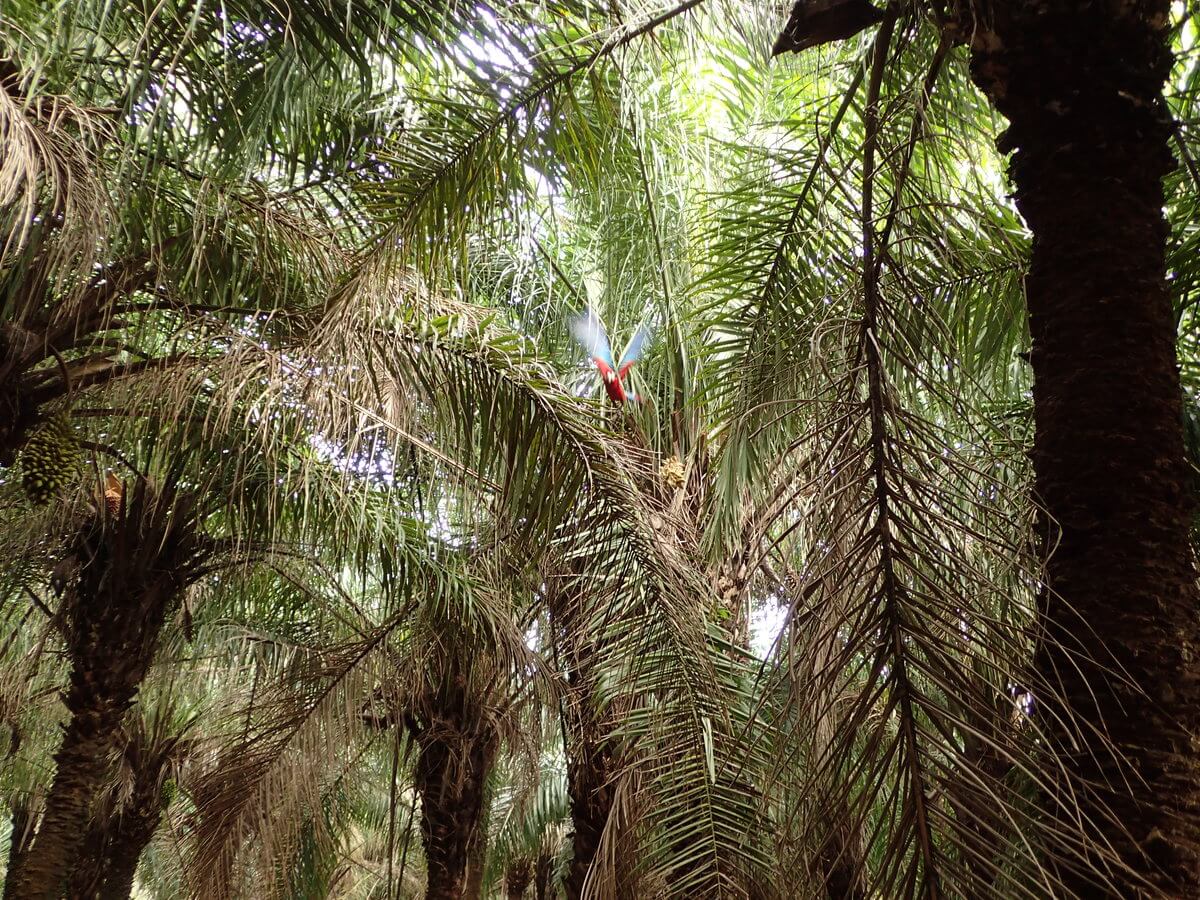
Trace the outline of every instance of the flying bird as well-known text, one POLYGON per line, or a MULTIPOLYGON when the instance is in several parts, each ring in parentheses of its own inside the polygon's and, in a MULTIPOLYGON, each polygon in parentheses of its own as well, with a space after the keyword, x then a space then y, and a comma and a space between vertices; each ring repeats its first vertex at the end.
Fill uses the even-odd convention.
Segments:
POLYGON ((589 355, 602 377, 605 390, 614 404, 621 405, 626 402, 639 403, 640 399, 636 393, 626 391, 624 384, 626 376, 643 351, 650 335, 645 326, 640 326, 626 346, 618 365, 614 361, 609 340, 605 328, 591 308, 569 320, 571 333, 589 355))

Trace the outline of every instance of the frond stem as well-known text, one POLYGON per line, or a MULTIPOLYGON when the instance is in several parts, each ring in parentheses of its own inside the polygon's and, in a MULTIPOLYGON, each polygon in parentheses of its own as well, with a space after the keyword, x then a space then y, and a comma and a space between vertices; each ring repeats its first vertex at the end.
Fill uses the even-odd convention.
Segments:
POLYGON ((885 607, 890 626, 896 690, 901 712, 900 727, 906 749, 905 755, 910 781, 908 793, 912 800, 921 855, 924 863, 928 896, 933 900, 939 895, 934 845, 926 802, 924 779, 918 762, 920 754, 916 732, 911 688, 906 665, 903 629, 898 604, 904 590, 895 570, 895 554, 891 531, 890 488, 886 474, 887 438, 886 432, 883 364, 877 340, 879 312, 881 304, 873 213, 876 154, 878 145, 880 93, 888 51, 899 13, 898 6, 890 4, 875 41, 864 116, 865 134, 863 161, 862 217, 864 312, 862 325, 870 411, 870 439, 877 514, 875 529, 879 547, 885 607))

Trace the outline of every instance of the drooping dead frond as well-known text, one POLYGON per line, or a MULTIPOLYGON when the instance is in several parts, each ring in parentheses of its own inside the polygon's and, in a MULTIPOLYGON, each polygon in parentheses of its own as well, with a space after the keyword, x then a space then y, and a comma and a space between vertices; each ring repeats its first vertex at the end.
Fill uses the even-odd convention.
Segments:
POLYGON ((1038 568, 1030 546, 1026 467, 1019 449, 991 439, 999 431, 976 401, 975 386, 948 391, 932 377, 942 358, 963 354, 933 310, 914 319, 908 294, 924 250, 889 245, 916 136, 898 150, 899 164, 887 172, 881 162, 885 133, 879 91, 894 14, 883 22, 874 52, 865 122, 861 270, 846 266, 840 292, 814 327, 812 418, 816 439, 796 441, 795 450, 806 453, 810 479, 797 494, 805 565, 785 582, 792 612, 781 655, 786 692, 777 723, 805 772, 781 817, 788 845, 819 890, 891 897, 1036 897, 1063 892, 1045 857, 1085 839, 1086 827, 1070 834, 1042 821, 1032 797, 1045 787, 1046 756, 1030 713, 1031 682, 1038 568), (890 210, 877 217, 875 188, 891 187, 890 210))
MULTIPOLYGON (((241 882, 235 866, 243 853, 251 857, 245 864, 250 872, 270 873, 274 861, 291 858, 306 824, 316 820, 329 771, 349 762, 348 755, 362 729, 361 706, 382 675, 386 643, 403 619, 397 617, 366 634, 362 640, 330 654, 318 652, 300 660, 290 677, 311 687, 306 691, 275 688, 264 698, 252 698, 263 716, 258 726, 243 739, 233 741, 193 775, 188 787, 197 808, 191 823, 193 848, 188 861, 187 883, 196 895, 217 898, 239 896, 241 882)), ((230 717, 230 726, 240 732, 245 712, 230 717)))
POLYGON ((89 272, 96 253, 106 239, 109 220, 109 199, 96 150, 111 137, 111 124, 107 118, 76 106, 69 98, 37 94, 37 86, 29 83, 10 60, 0 60, 0 144, 5 148, 0 163, 0 228, 5 232, 0 247, 0 271, 17 262, 34 230, 55 236, 48 249, 47 270, 61 276, 60 264, 67 260, 75 272, 89 272))

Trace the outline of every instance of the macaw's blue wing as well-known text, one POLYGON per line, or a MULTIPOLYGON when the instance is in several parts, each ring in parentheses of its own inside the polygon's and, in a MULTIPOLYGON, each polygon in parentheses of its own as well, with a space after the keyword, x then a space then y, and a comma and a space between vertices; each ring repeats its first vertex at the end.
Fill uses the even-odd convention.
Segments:
POLYGON ((640 325, 623 352, 619 372, 619 377, 624 378, 629 369, 641 356, 650 336, 648 329, 640 325))
POLYGON ((603 325, 593 311, 589 308, 584 312, 572 317, 569 324, 572 335, 581 345, 590 357, 607 366, 610 371, 615 368, 608 338, 603 325))

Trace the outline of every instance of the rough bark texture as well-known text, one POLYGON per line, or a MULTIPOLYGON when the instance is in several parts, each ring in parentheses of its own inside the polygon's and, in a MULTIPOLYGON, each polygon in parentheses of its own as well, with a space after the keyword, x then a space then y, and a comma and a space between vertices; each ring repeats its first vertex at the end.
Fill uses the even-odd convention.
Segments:
POLYGON ((465 677, 452 673, 439 688, 424 699, 422 713, 406 717, 406 725, 419 748, 414 777, 422 802, 422 837, 427 863, 427 900, 461 900, 467 888, 468 863, 473 842, 481 820, 487 779, 498 748, 498 736, 491 718, 472 694, 465 677))
POLYGON ((161 818, 157 802, 148 807, 139 802, 135 808, 130 808, 114 821, 102 824, 94 823, 85 839, 80 858, 71 879, 68 896, 72 898, 94 898, 98 900, 129 900, 132 894, 134 880, 141 855, 152 838, 161 818))
POLYGON ((141 855, 157 830, 163 809, 162 782, 168 756, 174 741, 166 747, 152 749, 147 753, 138 752, 145 749, 135 745, 126 748, 126 757, 133 765, 133 784, 129 796, 112 797, 98 809, 89 826, 77 866, 71 879, 68 896, 74 898, 96 898, 100 900, 128 900, 132 892, 133 882, 141 855))
POLYGON ((552 892, 553 870, 553 858, 547 853, 542 853, 538 856, 535 866, 535 900, 550 900, 552 892))
POLYGON ((73 554, 77 564, 76 576, 64 597, 63 611, 72 670, 66 704, 71 718, 55 760, 57 766, 42 822, 32 846, 9 877, 14 884, 12 897, 22 900, 58 900, 78 865, 94 803, 109 766, 121 720, 132 703, 153 658, 166 613, 192 577, 200 552, 187 500, 178 496, 153 497, 144 485, 139 485, 125 517, 116 523, 101 515, 81 527, 73 554))
MULTIPOLYGON (((56 898, 79 863, 95 798, 109 770, 114 739, 149 664, 149 658, 112 659, 111 652, 95 652, 90 666, 75 665, 66 704, 71 717, 59 750, 55 755, 56 775, 46 802, 46 812, 34 843, 13 876, 15 898, 56 898)), ((162 620, 146 625, 156 636, 162 620)), ((116 644, 113 649, 118 654, 124 645, 116 644)))
POLYGON ((507 900, 523 900, 527 889, 533 878, 533 866, 529 860, 519 860, 511 864, 506 874, 505 884, 507 900))
POLYGON ((53 900, 59 896, 76 861, 84 839, 85 827, 90 817, 92 802, 109 768, 112 737, 118 727, 124 710, 118 698, 92 703, 85 690, 76 687, 74 678, 67 705, 72 715, 59 750, 55 755, 56 775, 46 802, 46 812, 34 843, 10 876, 16 898, 44 897, 53 900))
POLYGON ((140 857, 156 831, 161 817, 161 807, 155 795, 139 804, 124 815, 108 852, 105 878, 97 900, 129 900, 140 857))
MULTIPOLYGON (((1061 691, 1061 706, 1044 691, 1037 698, 1068 776, 1043 797, 1048 817, 1070 831, 1072 807, 1079 804, 1120 859, 1107 892, 1200 898, 1200 632, 1198 595, 1188 544, 1191 503, 1184 457, 1173 317, 1165 279, 1162 177, 1173 167, 1160 91, 1170 63, 1166 32, 1168 0, 1014 1, 982 5, 970 29, 973 78, 1011 123, 1001 148, 1015 150, 1010 169, 1018 205, 1035 238, 1027 285, 1035 390, 1036 435, 1033 462, 1052 552, 1037 669, 1044 680, 1061 691), (1075 750, 1058 716, 1074 721, 1083 744, 1075 750)), ((1095 877, 1105 864, 1092 841, 1082 850, 1064 844, 1050 858, 1069 892, 1098 897, 1095 877)))
POLYGON ((576 900, 582 896, 587 877, 599 849, 600 842, 613 805, 613 777, 617 769, 615 750, 591 706, 593 699, 585 679, 576 668, 569 676, 573 696, 566 710, 568 742, 568 789, 573 827, 572 842, 573 852, 565 883, 566 898, 576 900))
POLYGON ((106 849, 108 841, 107 829, 101 826, 97 821, 93 820, 84 839, 80 852, 80 860, 76 865, 70 879, 67 896, 73 898, 96 898, 105 879, 106 867, 106 849))

